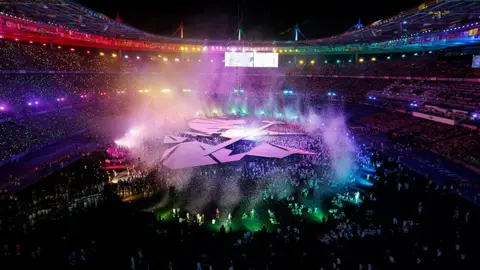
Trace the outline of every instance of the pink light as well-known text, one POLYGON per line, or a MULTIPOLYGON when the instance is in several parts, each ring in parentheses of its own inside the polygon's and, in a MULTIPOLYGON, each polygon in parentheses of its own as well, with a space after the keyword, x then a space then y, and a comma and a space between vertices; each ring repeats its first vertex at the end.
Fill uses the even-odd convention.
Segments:
POLYGON ((88 51, 86 51, 87 54, 91 54, 90 53, 89 49, 88 51))
POLYGON ((17 38, 15 38, 15 41, 19 41, 19 39, 17 38))
POLYGON ((30 102, 28 102, 28 106, 31 106, 33 104, 30 102))
POLYGON ((4 111, 5 109, 5 107, 4 106, 0 106, 0 111, 4 111))
POLYGON ((33 41, 29 41, 30 44, 33 44, 33 41))
POLYGON ((66 99, 62 98, 59 100, 63 101, 66 99))
POLYGON ((74 52, 76 50, 73 48, 71 48, 70 51, 74 52))
POLYGON ((35 101, 35 104, 38 105, 40 103, 37 101, 35 101))
POLYGON ((47 44, 45 43, 43 43, 43 46, 47 46, 47 44))

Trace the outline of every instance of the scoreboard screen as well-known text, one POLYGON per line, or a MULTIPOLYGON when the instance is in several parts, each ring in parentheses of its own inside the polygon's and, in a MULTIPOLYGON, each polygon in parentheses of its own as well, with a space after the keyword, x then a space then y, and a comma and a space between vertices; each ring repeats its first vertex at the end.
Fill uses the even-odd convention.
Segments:
POLYGON ((260 68, 264 67, 269 68, 278 68, 278 57, 279 59, 278 53, 265 53, 243 52, 225 52, 225 67, 255 67, 260 68))
POLYGON ((225 66, 228 67, 254 67, 254 53, 252 52, 225 52, 225 66))

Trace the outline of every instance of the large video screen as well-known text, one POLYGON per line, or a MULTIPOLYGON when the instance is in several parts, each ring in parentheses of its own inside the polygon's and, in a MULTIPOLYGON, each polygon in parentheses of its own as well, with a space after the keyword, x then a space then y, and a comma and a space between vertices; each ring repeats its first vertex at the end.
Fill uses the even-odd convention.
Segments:
POLYGON ((225 66, 228 67, 254 67, 254 56, 253 52, 225 52, 225 66))
POLYGON ((255 53, 254 56, 254 67, 272 67, 277 68, 278 66, 278 53, 255 53))
POLYGON ((474 55, 473 57, 472 64, 472 68, 480 68, 480 55, 474 55))
POLYGON ((257 67, 262 68, 260 67, 278 68, 278 53, 264 53, 242 52, 225 52, 225 67, 257 67))

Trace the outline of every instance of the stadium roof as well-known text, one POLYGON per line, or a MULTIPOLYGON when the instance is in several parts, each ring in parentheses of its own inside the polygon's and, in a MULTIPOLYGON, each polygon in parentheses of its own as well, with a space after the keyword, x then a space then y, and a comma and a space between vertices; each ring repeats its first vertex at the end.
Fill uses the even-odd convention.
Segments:
POLYGON ((135 40, 164 41, 175 41, 182 40, 179 38, 167 37, 151 34, 133 27, 116 21, 102 14, 74 2, 66 0, 0 0, 0 5, 5 12, 23 18, 27 18, 34 21, 63 26, 85 33, 103 36, 110 38, 119 38, 135 40))
MULTIPOLYGON (((359 29, 354 29, 335 36, 311 40, 289 41, 240 41, 245 45, 308 46, 331 46, 353 44, 370 44, 415 36, 428 35, 459 25, 463 25, 477 21, 480 15, 480 2, 475 0, 439 0, 427 2, 410 10, 402 12, 397 15, 378 21, 359 29)), ((79 32, 112 38, 141 41, 216 45, 233 45, 238 44, 238 40, 213 40, 183 39, 152 34, 114 20, 102 14, 87 8, 72 1, 64 0, 0 0, 0 9, 7 13, 25 19, 63 27, 79 32)))
POLYGON ((442 31, 450 27, 457 25, 461 25, 479 21, 480 11, 480 2, 476 0, 440 0, 436 1, 429 1, 419 6, 382 20, 377 21, 367 26, 340 34, 335 36, 315 40, 299 41, 302 43, 308 43, 338 45, 366 43, 374 43, 403 38, 413 35, 419 35, 442 31))

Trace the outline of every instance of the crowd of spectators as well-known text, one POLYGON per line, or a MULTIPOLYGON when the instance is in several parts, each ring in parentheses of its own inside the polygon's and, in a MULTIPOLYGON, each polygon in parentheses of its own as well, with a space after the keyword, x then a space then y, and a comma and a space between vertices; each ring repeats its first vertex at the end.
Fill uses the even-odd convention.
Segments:
MULTIPOLYGON (((167 196, 163 190, 175 181, 175 172, 161 171, 153 178, 133 166, 129 167, 128 178, 113 184, 117 172, 103 170, 105 155, 78 150, 80 161, 59 171, 39 183, 14 193, 9 190, 0 190, 0 242, 3 246, 0 263, 4 268, 46 267, 64 269, 128 268, 133 269, 295 269, 474 269, 478 268, 478 209, 460 198, 456 183, 444 183, 421 176, 381 153, 373 151, 365 165, 375 169, 366 178, 374 186, 366 187, 353 200, 353 189, 335 193, 330 203, 339 207, 313 223, 305 220, 309 212, 291 208, 290 196, 274 202, 278 220, 283 221, 271 229, 264 226, 259 230, 212 232, 202 220, 164 219, 121 203, 119 198, 141 195, 146 198, 167 196)), ((470 57, 447 57, 436 55, 380 60, 366 59, 357 63, 340 63, 282 66, 277 69, 225 68, 221 56, 202 55, 193 57, 162 55, 143 52, 115 52, 84 48, 74 48, 24 41, 0 40, 0 141, 0 164, 23 152, 30 151, 95 125, 108 118, 125 113, 125 99, 104 97, 127 93, 129 98, 140 89, 191 89, 198 92, 218 93, 245 90, 247 98, 255 97, 263 102, 271 90, 281 95, 284 89, 294 89, 292 96, 308 96, 312 107, 321 106, 316 100, 337 100, 364 101, 367 97, 378 98, 378 104, 391 104, 388 100, 427 102, 442 105, 457 106, 474 112, 478 107, 479 88, 475 82, 442 82, 361 78, 322 78, 302 75, 438 77, 468 78, 478 76, 472 71, 470 57)), ((391 111, 378 113, 359 120, 367 128, 385 133, 392 139, 435 152, 453 161, 480 168, 480 134, 463 127, 449 126, 391 111)), ((261 161, 247 162, 233 174, 230 169, 209 167, 198 171, 197 180, 206 183, 216 176, 228 182, 233 178, 259 181, 285 174, 297 177, 281 179, 302 194, 306 191, 337 187, 337 183, 326 181, 333 172, 325 168, 333 163, 320 137, 303 136, 299 138, 277 137, 265 142, 315 151, 318 155, 303 158, 299 163, 261 161), (319 187, 309 178, 319 178, 326 184, 319 187)), ((271 131, 303 133, 305 128, 296 125, 274 127, 271 131)), ((22 186, 21 179, 10 177, 10 185, 22 186)), ((252 145, 237 145, 235 151, 251 149, 252 145)), ((234 92, 234 96, 242 98, 242 92, 234 92)))
MULTIPOLYGON (((130 178, 113 186, 108 183, 114 174, 103 170, 99 161, 105 159, 103 155, 86 153, 79 162, 64 169, 54 176, 15 195, 2 192, 1 205, 0 242, 3 246, 2 263, 17 267, 46 266, 67 269, 98 269, 108 266, 124 269, 281 269, 286 268, 321 269, 477 269, 476 247, 478 240, 478 209, 462 200, 456 195, 457 184, 434 182, 415 173, 378 152, 374 152, 368 162, 377 170, 369 178, 373 185, 360 194, 361 204, 351 203, 348 193, 339 192, 331 202, 338 207, 338 212, 332 211, 315 222, 308 222, 306 209, 295 213, 292 219, 282 217, 291 215, 286 203, 276 205, 276 218, 282 222, 273 226, 263 226, 255 230, 241 231, 225 228, 213 233, 207 224, 216 214, 206 214, 205 220, 193 218, 167 219, 138 211, 127 204, 119 204, 115 194, 126 196, 144 193, 145 198, 155 195, 162 197, 157 188, 166 184, 132 171, 130 178)), ((248 177, 258 177, 258 173, 248 167, 248 177)), ((204 168, 208 175, 213 176, 214 168, 204 168)), ((220 219, 226 219, 227 213, 221 212, 220 219)), ((302 175, 305 168, 301 166, 298 173, 302 175)), ((216 173, 221 173, 223 168, 215 168, 216 173)), ((185 216, 183 208, 177 215, 185 216)))
POLYGON ((374 114, 359 120, 364 124, 389 135, 394 139, 399 139, 408 144, 417 146, 423 149, 427 149, 453 161, 471 166, 477 169, 480 169, 480 136, 477 130, 473 130, 459 125, 455 126, 440 123, 416 117, 405 113, 387 111, 374 114))
POLYGON ((48 43, 38 43, 25 40, 5 40, 0 40, 0 48, 3 52, 0 64, 0 70, 61 71, 119 72, 163 72, 174 71, 214 73, 234 73, 239 72, 253 74, 273 75, 281 73, 294 74, 346 75, 363 76, 392 76, 415 77, 451 77, 455 78, 476 77, 475 71, 471 67, 471 55, 443 56, 436 52, 423 55, 395 55, 395 57, 388 56, 360 56, 358 63, 353 63, 352 59, 346 59, 322 63, 315 61, 313 65, 309 59, 299 59, 301 64, 281 61, 279 68, 246 69, 242 68, 224 68, 223 54, 187 53, 179 54, 133 51, 125 51, 121 53, 117 51, 85 48, 62 47, 48 43))
POLYGON ((471 55, 442 56, 435 53, 431 54, 387 59, 366 60, 356 63, 318 63, 314 65, 282 65, 278 68, 226 68, 222 61, 223 55, 215 55, 199 53, 176 55, 159 54, 151 52, 120 52, 96 49, 63 47, 47 43, 30 42, 26 40, 13 40, 1 39, 0 44, 0 70, 4 75, 0 75, 0 119, 10 117, 12 113, 23 114, 44 109, 48 106, 58 106, 56 99, 78 100, 86 96, 95 96, 102 93, 133 92, 139 89, 159 89, 168 88, 177 91, 188 89, 198 92, 229 92, 235 89, 243 89, 248 92, 281 92, 285 89, 292 89, 313 95, 323 96, 329 92, 335 93, 338 98, 361 100, 371 95, 379 99, 408 103, 413 101, 474 111, 478 109, 480 93, 478 83, 468 82, 417 80, 423 77, 445 77, 454 78, 475 77, 471 64, 471 55), (381 76, 383 79, 361 78, 326 78, 310 77, 310 75, 326 75, 381 76), (416 78, 407 80, 387 79, 382 76, 401 76, 416 78))
POLYGON ((333 62, 326 65, 304 65, 302 71, 292 71, 293 74, 310 74, 333 75, 372 76, 388 76, 411 77, 443 77, 458 78, 475 77, 477 76, 471 66, 472 60, 472 55, 448 56, 442 56, 430 54, 422 56, 417 56, 405 58, 398 54, 395 59, 390 56, 381 56, 377 58, 370 56, 360 57, 361 60, 357 63, 345 61, 338 63, 333 62))
POLYGON ((39 114, 30 115, 14 121, 5 121, 0 123, 0 131, 2 135, 0 138, 0 162, 4 162, 21 153, 39 148, 71 134, 88 128, 97 123, 103 119, 113 117, 122 113, 125 109, 120 100, 113 100, 109 99, 99 103, 89 104, 79 107, 59 109, 39 114))

